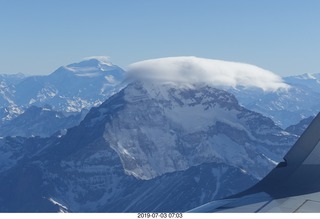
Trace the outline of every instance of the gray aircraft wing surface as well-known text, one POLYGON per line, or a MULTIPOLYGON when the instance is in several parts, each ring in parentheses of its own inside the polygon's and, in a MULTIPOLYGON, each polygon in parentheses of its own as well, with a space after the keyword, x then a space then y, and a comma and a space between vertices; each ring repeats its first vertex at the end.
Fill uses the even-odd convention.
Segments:
POLYGON ((284 161, 279 163, 268 175, 255 185, 247 190, 220 200, 210 202, 206 204, 191 210, 188 212, 265 212, 283 212, 287 213, 294 212, 320 212, 320 112, 309 126, 285 156, 284 161))

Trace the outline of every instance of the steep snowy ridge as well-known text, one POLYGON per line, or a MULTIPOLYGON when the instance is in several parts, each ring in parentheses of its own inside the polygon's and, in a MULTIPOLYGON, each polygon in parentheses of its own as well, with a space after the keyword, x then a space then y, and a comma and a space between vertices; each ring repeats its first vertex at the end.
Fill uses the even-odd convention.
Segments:
POLYGON ((198 165, 204 162, 211 162, 226 163, 243 169, 257 178, 261 178, 275 165, 271 160, 279 161, 294 140, 290 134, 283 131, 269 119, 239 106, 234 96, 224 91, 207 86, 190 88, 177 89, 169 84, 154 84, 137 82, 129 85, 124 89, 123 100, 124 104, 113 119, 106 123, 106 128, 104 134, 105 139, 109 141, 110 145, 119 155, 127 173, 142 179, 150 179, 169 172, 184 170, 192 166, 198 165), (262 165, 252 171, 251 165, 258 162, 262 165), (261 156, 262 150, 267 157, 261 156), (281 137, 286 137, 282 141, 281 137))

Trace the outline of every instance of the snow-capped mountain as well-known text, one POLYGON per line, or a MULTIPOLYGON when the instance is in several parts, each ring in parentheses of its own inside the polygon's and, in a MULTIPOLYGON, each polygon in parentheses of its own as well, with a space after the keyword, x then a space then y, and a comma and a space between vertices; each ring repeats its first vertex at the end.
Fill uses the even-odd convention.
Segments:
POLYGON ((291 76, 284 78, 287 83, 290 84, 301 87, 302 88, 304 87, 314 91, 320 93, 320 73, 316 74, 311 74, 308 73, 304 74, 295 76, 291 76))
MULTIPOLYGON (((143 179, 150 179, 168 172, 173 172, 187 169, 205 162, 212 162, 225 163, 242 169, 258 179, 266 174, 288 149, 292 140, 288 145, 289 134, 284 132, 269 119, 239 106, 234 96, 222 90, 207 86, 200 86, 179 88, 175 85, 137 82, 131 84, 123 91, 125 106, 120 104, 116 106, 120 110, 112 120, 105 125, 106 129, 104 135, 109 142, 111 147, 117 152, 121 159, 127 174, 143 179), (261 166, 254 169, 251 168, 252 164, 259 162, 261 166), (147 149, 142 145, 148 144, 147 149), (279 136, 285 137, 283 141, 279 136)), ((107 102, 101 105, 100 115, 106 115, 111 109, 104 106, 107 102)), ((103 116, 93 119, 93 121, 104 118, 103 116)))
POLYGON ((239 101, 240 105, 252 110, 263 114, 273 119, 279 125, 284 128, 297 123, 302 119, 316 114, 320 108, 320 104, 315 99, 319 96, 320 90, 319 74, 305 74, 305 75, 282 78, 271 72, 249 64, 206 59, 194 57, 170 57, 168 58, 149 60, 131 64, 131 72, 136 76, 174 82, 191 84, 196 83, 206 84, 233 93, 239 101))
POLYGON ((64 112, 79 112, 84 108, 89 109, 100 104, 110 96, 115 91, 118 84, 123 81, 124 75, 124 71, 119 67, 113 64, 105 57, 90 57, 80 62, 60 67, 50 75, 40 76, 21 77, 17 80, 2 79, 4 75, 1 76, 1 83, 0 87, 1 95, 0 99, 1 103, 1 116, 2 121, 11 119, 20 114, 27 108, 32 105, 38 106, 51 105, 54 110, 64 112))
MULTIPOLYGON (((72 123, 65 132, 46 138, 0 137, 0 212, 141 212, 184 211, 208 202, 246 189, 267 174, 282 158, 298 137, 296 132, 303 124, 291 129, 284 130, 278 126, 268 117, 244 107, 256 108, 273 118, 281 118, 276 112, 282 112, 285 119, 295 112, 290 106, 301 102, 308 89, 316 94, 316 85, 309 86, 303 85, 305 78, 286 79, 286 83, 279 77, 270 72, 251 65, 190 57, 171 58, 152 60, 136 63, 130 66, 124 89, 113 91, 122 79, 122 70, 100 57, 87 59, 82 62, 62 67, 48 76, 29 77, 14 84, 10 99, 14 103, 10 107, 36 105, 25 110, 23 114, 5 123, 5 127, 2 131, 28 136, 45 131, 45 124, 52 123, 57 130, 72 123), (87 106, 94 106, 79 125, 74 126, 74 117, 69 117, 64 113, 78 111, 87 106), (29 91, 24 94, 23 88, 29 91)), ((49 131, 44 134, 48 136, 54 132, 49 131)))
POLYGON ((241 105, 249 109, 263 114, 273 119, 277 124, 283 128, 296 124, 302 119, 316 115, 319 111, 320 107, 320 103, 316 100, 320 93, 320 74, 307 74, 282 78, 271 72, 249 64, 199 58, 195 57, 171 57, 167 58, 148 60, 132 64, 129 69, 134 76, 171 82, 193 84, 206 84, 221 89, 225 90, 235 95, 241 105))
POLYGON ((290 85, 290 89, 280 89, 274 92, 267 92, 257 89, 228 89, 228 91, 234 94, 242 105, 249 109, 263 114, 271 118, 279 125, 284 128, 296 124, 301 120, 308 117, 316 115, 320 109, 320 102, 316 100, 320 94, 320 74, 305 74, 303 75, 286 77, 283 79, 286 84, 290 85))
POLYGON ((48 137, 54 134, 58 134, 62 132, 68 128, 78 125, 82 120, 87 112, 87 110, 84 110, 80 113, 73 115, 69 115, 67 116, 60 112, 54 111, 50 105, 41 107, 32 106, 27 109, 21 114, 11 120, 5 122, 4 124, 0 125, 0 136, 4 137, 7 136, 17 136, 28 137, 35 136, 48 137))
POLYGON ((93 107, 80 124, 68 130, 61 138, 53 137, 45 139, 5 138, 0 141, 0 150, 6 151, 6 158, 1 160, 7 167, 0 176, 0 211, 45 211, 98 212, 184 211, 213 199, 231 194, 249 187, 268 172, 277 163, 297 138, 284 131, 273 123, 271 119, 241 107, 233 95, 224 91, 206 85, 182 86, 170 83, 161 83, 148 81, 135 81, 108 99, 98 107, 93 107), (14 143, 21 139, 14 152, 10 152, 10 141, 14 143), (28 149, 25 142, 34 147, 28 153, 19 151, 28 149), (17 164, 12 163, 12 156, 20 158, 17 164), (29 141, 35 141, 32 145, 29 141))

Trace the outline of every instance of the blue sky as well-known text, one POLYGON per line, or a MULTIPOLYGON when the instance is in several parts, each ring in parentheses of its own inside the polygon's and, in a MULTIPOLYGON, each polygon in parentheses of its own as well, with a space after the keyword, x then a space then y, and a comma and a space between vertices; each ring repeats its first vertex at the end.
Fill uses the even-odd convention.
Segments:
POLYGON ((147 59, 175 56, 196 56, 206 58, 243 62, 256 65, 281 75, 292 75, 306 73, 320 73, 320 1, 316 0, 178 0, 30 0, 0 0, 0 73, 14 73, 21 72, 29 74, 49 74, 59 66, 80 61, 83 57, 104 55, 110 56, 113 63, 125 68, 130 63, 147 59))

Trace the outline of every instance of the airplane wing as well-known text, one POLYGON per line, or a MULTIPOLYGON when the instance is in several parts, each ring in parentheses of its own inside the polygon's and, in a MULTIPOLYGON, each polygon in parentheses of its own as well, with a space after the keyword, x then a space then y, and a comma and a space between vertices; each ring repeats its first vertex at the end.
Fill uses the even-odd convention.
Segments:
POLYGON ((320 112, 285 156, 284 161, 278 164, 268 175, 255 185, 247 190, 223 199, 211 202, 191 210, 190 212, 287 212, 320 212, 320 112))

